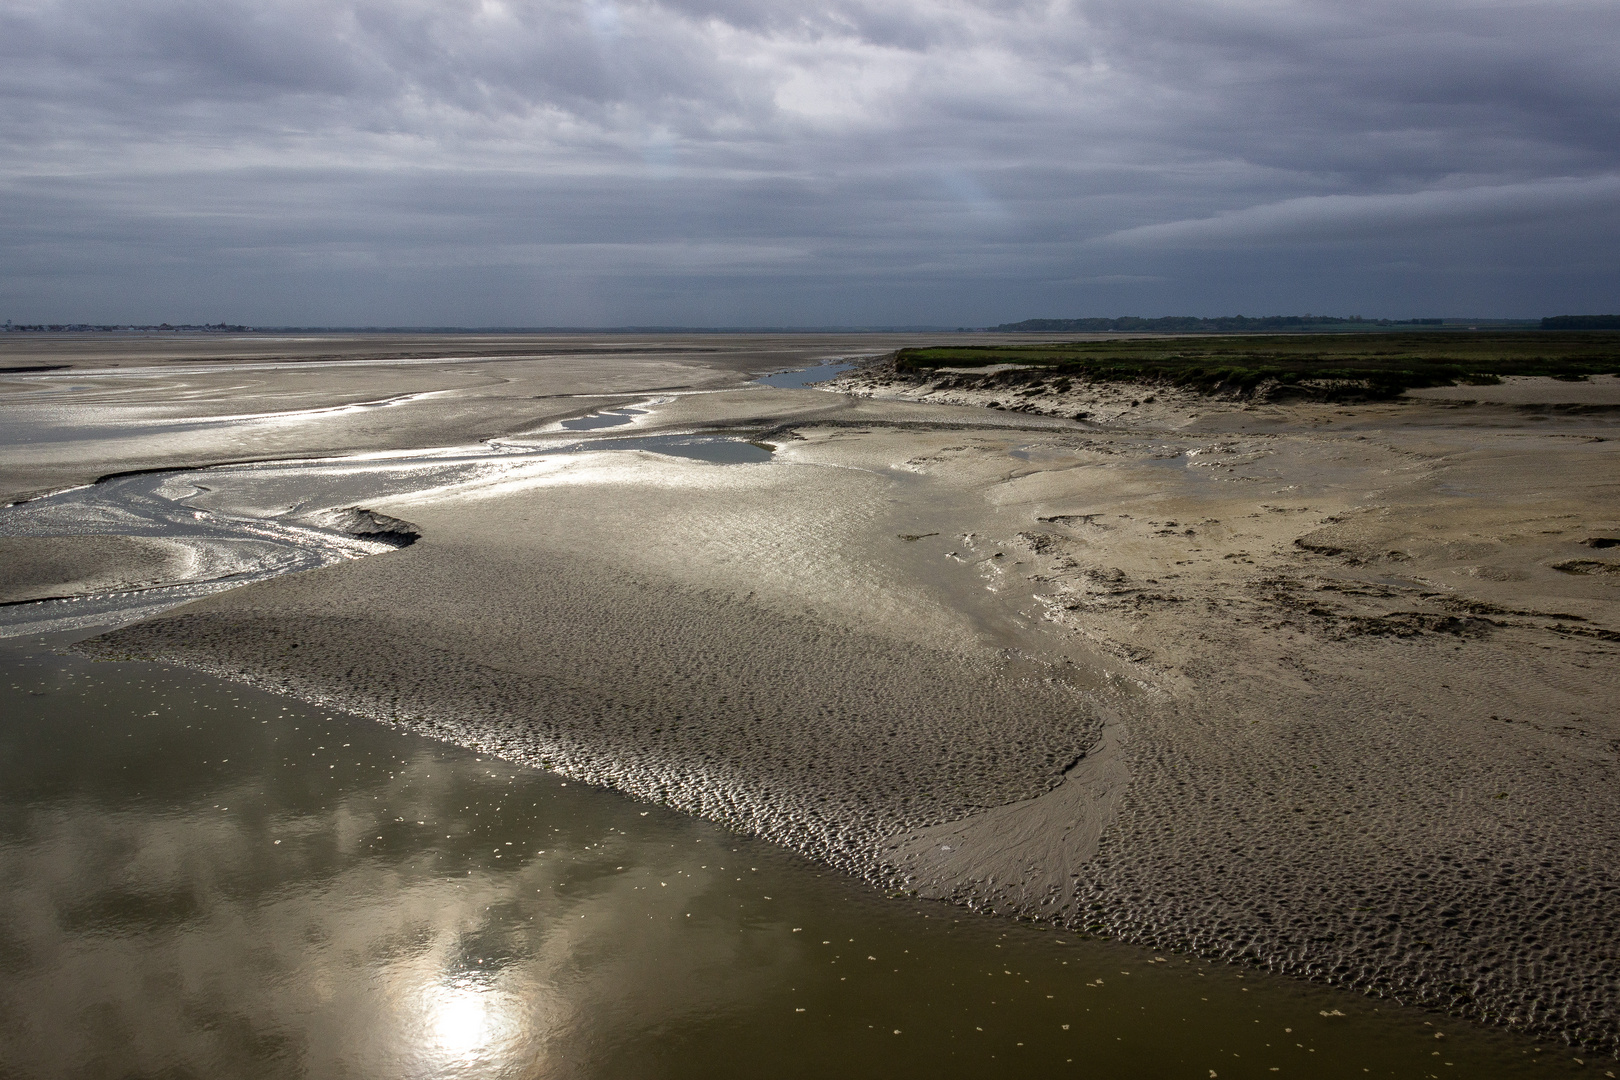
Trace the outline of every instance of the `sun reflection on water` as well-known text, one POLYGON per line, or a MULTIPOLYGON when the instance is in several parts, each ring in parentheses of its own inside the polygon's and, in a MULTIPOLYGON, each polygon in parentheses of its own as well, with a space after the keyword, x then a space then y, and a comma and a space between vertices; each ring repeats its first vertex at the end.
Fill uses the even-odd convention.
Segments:
POLYGON ((423 1056, 445 1066, 484 1064, 500 1067, 524 1041, 523 1005, 512 995, 501 991, 482 978, 456 978, 424 989, 422 1047, 423 1056))
POLYGON ((487 1000, 488 992, 468 989, 450 989, 438 994, 430 1013, 430 1033, 433 1049, 457 1057, 474 1055, 485 1043, 491 1027, 487 1000))

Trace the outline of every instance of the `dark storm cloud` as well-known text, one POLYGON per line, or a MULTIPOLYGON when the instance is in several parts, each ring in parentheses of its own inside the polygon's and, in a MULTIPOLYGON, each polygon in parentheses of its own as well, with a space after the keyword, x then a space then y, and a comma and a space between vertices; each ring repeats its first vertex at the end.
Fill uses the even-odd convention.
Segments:
POLYGON ((830 2, 811 6, 764 0, 375 2, 0 0, 1 314, 21 319, 223 318, 256 322, 709 323, 993 322, 1037 314, 1332 310, 1370 314, 1525 313, 1613 306, 1620 178, 1620 9, 1611 3, 1038 2, 830 2))

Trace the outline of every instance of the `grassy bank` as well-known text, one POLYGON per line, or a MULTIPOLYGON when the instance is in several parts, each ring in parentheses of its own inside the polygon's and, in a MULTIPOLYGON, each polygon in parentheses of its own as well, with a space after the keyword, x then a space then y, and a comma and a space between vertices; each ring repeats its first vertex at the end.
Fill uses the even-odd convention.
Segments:
POLYGON ((1169 337, 1022 345, 995 345, 903 349, 894 362, 898 371, 925 375, 937 370, 1011 364, 1021 367, 999 373, 996 381, 1012 383, 1063 378, 1098 381, 1144 381, 1215 392, 1251 393, 1260 387, 1333 395, 1391 397, 1409 388, 1440 385, 1497 383, 1503 376, 1530 375, 1570 379, 1620 373, 1620 333, 1549 334, 1535 332, 1421 333, 1169 337))

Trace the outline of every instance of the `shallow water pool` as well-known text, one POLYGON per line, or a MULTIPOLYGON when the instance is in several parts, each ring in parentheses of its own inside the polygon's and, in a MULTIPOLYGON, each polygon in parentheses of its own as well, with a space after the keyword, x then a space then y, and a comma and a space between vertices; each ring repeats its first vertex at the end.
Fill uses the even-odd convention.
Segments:
POLYGON ((809 367, 773 373, 756 379, 755 384, 783 389, 805 388, 820 382, 826 381, 845 371, 857 366, 856 361, 836 360, 809 367))

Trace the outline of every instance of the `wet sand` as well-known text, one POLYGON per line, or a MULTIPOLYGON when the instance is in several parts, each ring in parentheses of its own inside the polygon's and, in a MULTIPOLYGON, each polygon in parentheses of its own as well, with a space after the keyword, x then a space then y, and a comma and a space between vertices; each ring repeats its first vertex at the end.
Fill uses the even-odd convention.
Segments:
POLYGON ((195 554, 181 545, 160 539, 117 535, 98 536, 0 537, 0 604, 15 604, 53 598, 149 588, 190 578, 194 571, 195 554))
POLYGON ((0 504, 95 480, 108 472, 188 467, 215 463, 396 450, 471 442, 544 425, 581 412, 576 395, 599 395, 601 408, 624 403, 646 392, 707 390, 736 385, 756 375, 850 354, 875 355, 896 347, 882 335, 471 335, 265 334, 236 335, 0 334, 0 504))
POLYGON ((1615 413, 1604 407, 1417 400, 1357 406, 1223 402, 1120 386, 1032 400, 985 387, 904 385, 877 373, 843 379, 845 393, 757 389, 683 397, 656 411, 641 431, 721 427, 779 448, 767 464, 717 465, 628 452, 574 455, 497 481, 378 502, 373 508, 417 525, 424 539, 403 551, 245 587, 108 635, 91 649, 180 661, 582 777, 765 836, 895 888, 1153 945, 1254 963, 1614 1051, 1620 1046, 1613 917, 1620 824, 1620 633, 1615 413))

